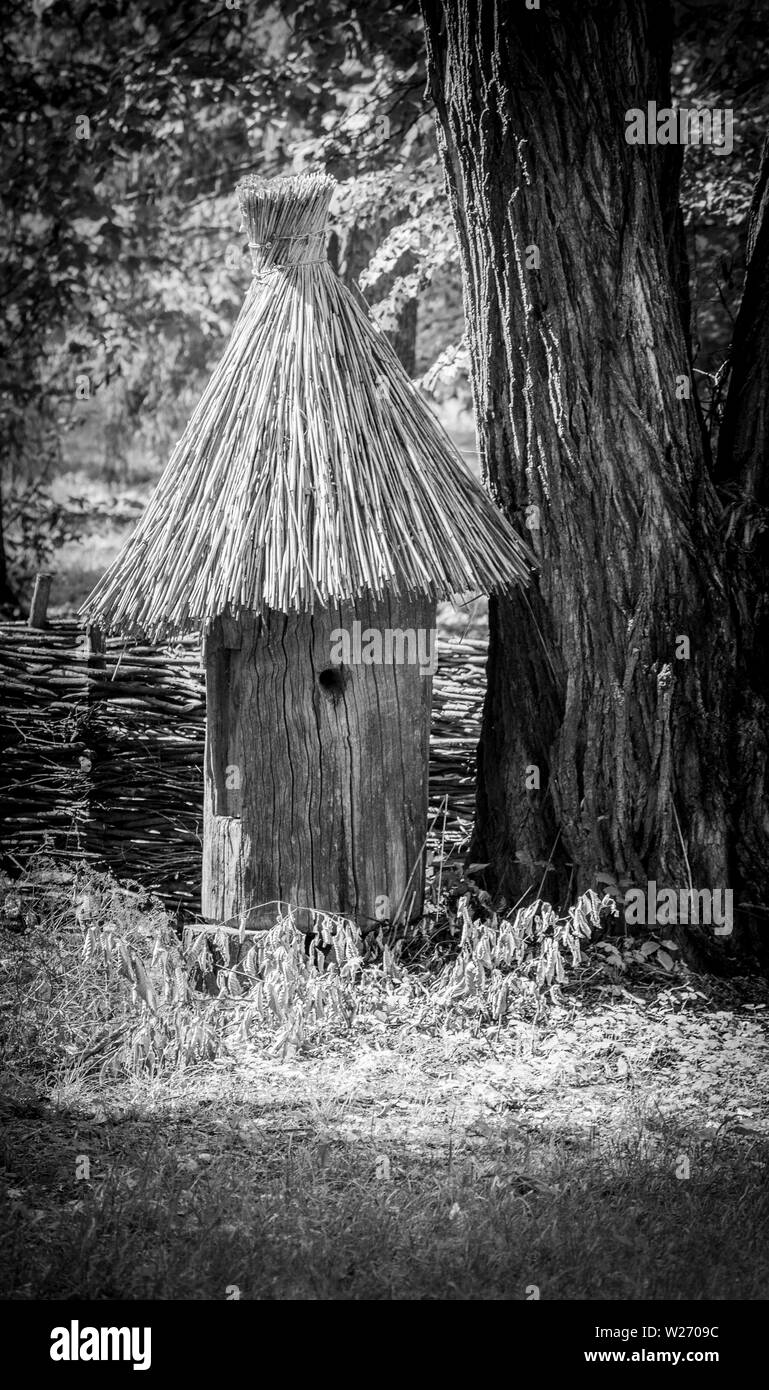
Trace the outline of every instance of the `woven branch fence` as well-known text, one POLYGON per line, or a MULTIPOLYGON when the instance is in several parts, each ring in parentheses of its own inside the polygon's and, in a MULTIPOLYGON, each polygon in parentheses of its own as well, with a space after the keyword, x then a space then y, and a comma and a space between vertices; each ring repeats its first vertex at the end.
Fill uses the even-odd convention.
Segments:
MULTIPOLYGON (((63 621, 37 631, 20 622, 0 624, 0 842, 4 867, 11 869, 42 849, 53 858, 77 856, 156 893, 170 906, 198 909, 200 893, 205 695, 197 637, 188 637, 168 646, 150 646, 120 638, 107 638, 102 653, 90 653, 82 628, 63 621)), ((439 646, 439 663, 434 679, 430 763, 430 800, 435 839, 443 834, 454 843, 466 838, 474 811, 475 758, 485 686, 486 643, 469 638, 460 644, 439 646)))

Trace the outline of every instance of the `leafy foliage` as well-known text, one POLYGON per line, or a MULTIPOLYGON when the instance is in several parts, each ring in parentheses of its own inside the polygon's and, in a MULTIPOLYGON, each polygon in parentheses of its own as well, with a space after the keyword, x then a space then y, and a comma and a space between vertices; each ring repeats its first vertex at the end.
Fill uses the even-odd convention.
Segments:
POLYGON ((70 498, 66 504, 53 500, 39 476, 28 479, 13 477, 6 492, 4 515, 6 532, 5 539, 8 556, 13 574, 29 582, 35 571, 46 568, 59 547, 80 536, 82 522, 89 513, 89 502, 87 497, 70 498))
POLYGON ((392 938, 385 925, 363 940, 354 925, 340 917, 320 916, 316 947, 306 951, 304 936, 292 914, 279 917, 271 930, 257 933, 189 924, 180 936, 161 906, 146 895, 119 886, 109 876, 80 870, 72 880, 41 861, 19 883, 0 885, 0 925, 5 926, 5 991, 16 999, 4 1014, 3 1054, 7 1064, 22 1057, 106 1079, 113 1075, 162 1073, 223 1056, 238 1056, 252 1043, 278 1057, 292 1055, 321 1038, 367 1030, 375 1021, 407 1017, 427 1031, 468 1022, 503 1025, 518 1017, 543 1018, 549 1003, 561 1003, 561 987, 582 962, 583 949, 599 929, 608 903, 589 892, 562 918, 539 900, 511 915, 495 915, 476 891, 462 894, 452 910, 453 943, 450 955, 441 947, 446 938, 429 927, 411 942, 392 938))
MULTIPOLYGON (((118 0, 95 8, 86 0, 57 0, 30 6, 11 0, 0 45, 5 78, 0 110, 4 133, 2 167, 6 195, 0 266, 0 341, 4 365, 0 385, 3 470, 46 478, 61 467, 62 434, 88 419, 89 408, 76 393, 76 382, 86 382, 87 400, 107 387, 114 449, 148 416, 166 422, 154 439, 160 452, 168 446, 216 358, 242 299, 248 273, 231 198, 232 186, 245 171, 272 174, 318 162, 349 183, 372 168, 393 172, 383 181, 371 180, 356 191, 356 218, 376 228, 405 217, 414 188, 439 182, 433 135, 422 105, 424 70, 417 6, 409 3, 352 12, 342 3, 211 6, 186 0, 169 10, 154 0, 118 0)), ((397 290, 401 302, 414 298, 416 280, 397 290)))
POLYGON ((686 227, 690 272, 696 381, 713 449, 725 401, 727 353, 744 283, 744 232, 759 163, 762 142, 769 126, 769 97, 765 78, 769 60, 769 35, 765 7, 739 2, 726 13, 722 5, 677 3, 674 7, 676 30, 672 81, 674 103, 683 106, 734 111, 734 148, 729 158, 717 157, 709 147, 692 145, 685 148, 680 193, 686 227))

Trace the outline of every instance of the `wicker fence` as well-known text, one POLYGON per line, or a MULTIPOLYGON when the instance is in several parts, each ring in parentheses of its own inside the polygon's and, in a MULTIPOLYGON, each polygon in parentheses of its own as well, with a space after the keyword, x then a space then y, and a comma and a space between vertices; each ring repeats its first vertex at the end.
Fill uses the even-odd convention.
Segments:
MULTIPOLYGON (((0 804, 0 839, 5 867, 21 863, 42 848, 55 857, 75 854, 159 893, 169 904, 196 907, 200 892, 205 694, 197 638, 160 648, 109 638, 101 652, 93 650, 75 623, 56 623, 39 632, 22 623, 0 623, 0 804)), ((473 816, 474 764, 485 681, 485 645, 475 639, 442 649, 434 683, 430 776, 431 809, 442 832, 446 797, 446 834, 451 839, 464 838, 473 816)))

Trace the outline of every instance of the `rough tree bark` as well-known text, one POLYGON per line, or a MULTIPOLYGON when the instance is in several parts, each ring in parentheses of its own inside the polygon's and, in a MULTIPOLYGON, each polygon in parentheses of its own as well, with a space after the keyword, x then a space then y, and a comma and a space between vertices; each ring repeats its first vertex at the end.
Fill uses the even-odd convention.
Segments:
POLYGON ((766 712, 769 695, 769 138, 763 148, 761 164, 748 221, 746 279, 731 350, 729 388, 718 442, 717 480, 728 503, 727 553, 736 605, 741 655, 747 672, 733 725, 737 782, 742 792, 736 810, 736 841, 739 876, 746 894, 755 903, 766 903, 764 873, 769 811, 765 796, 769 758, 769 723, 766 712))
POLYGON ((9 618, 18 616, 18 599, 9 582, 5 545, 5 539, 2 494, 0 491, 0 616, 9 618))
MULTIPOLYGON (((682 304, 676 148, 627 145, 625 112, 652 99, 669 106, 670 37, 662 4, 551 0, 539 10, 487 0, 423 0, 431 90, 462 260, 476 418, 484 473, 497 499, 521 530, 527 525, 542 568, 529 594, 491 603, 489 685, 481 744, 475 855, 492 861, 492 884, 512 902, 544 880, 544 894, 559 901, 606 878, 678 888, 737 888, 735 755, 731 722, 745 669, 738 652, 738 626, 725 576, 723 512, 711 475, 692 384, 682 304)), ((754 876, 767 900, 768 837, 763 810, 752 801, 754 876)), ((735 948, 704 928, 679 933, 690 954, 699 961, 735 948)))

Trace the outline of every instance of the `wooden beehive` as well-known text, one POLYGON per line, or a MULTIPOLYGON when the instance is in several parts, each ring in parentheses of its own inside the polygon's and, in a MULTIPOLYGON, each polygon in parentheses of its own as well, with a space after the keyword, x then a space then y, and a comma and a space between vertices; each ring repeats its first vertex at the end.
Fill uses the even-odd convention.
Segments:
POLYGON ((134 534, 83 609, 86 622, 160 639, 198 627, 203 634, 207 685, 203 913, 210 920, 270 925, 282 906, 346 914, 363 922, 417 916, 422 908, 431 688, 430 649, 437 599, 525 583, 532 560, 525 544, 471 476, 362 304, 336 278, 325 257, 325 221, 335 181, 323 174, 270 181, 246 178, 238 191, 255 274, 228 346, 134 534))

